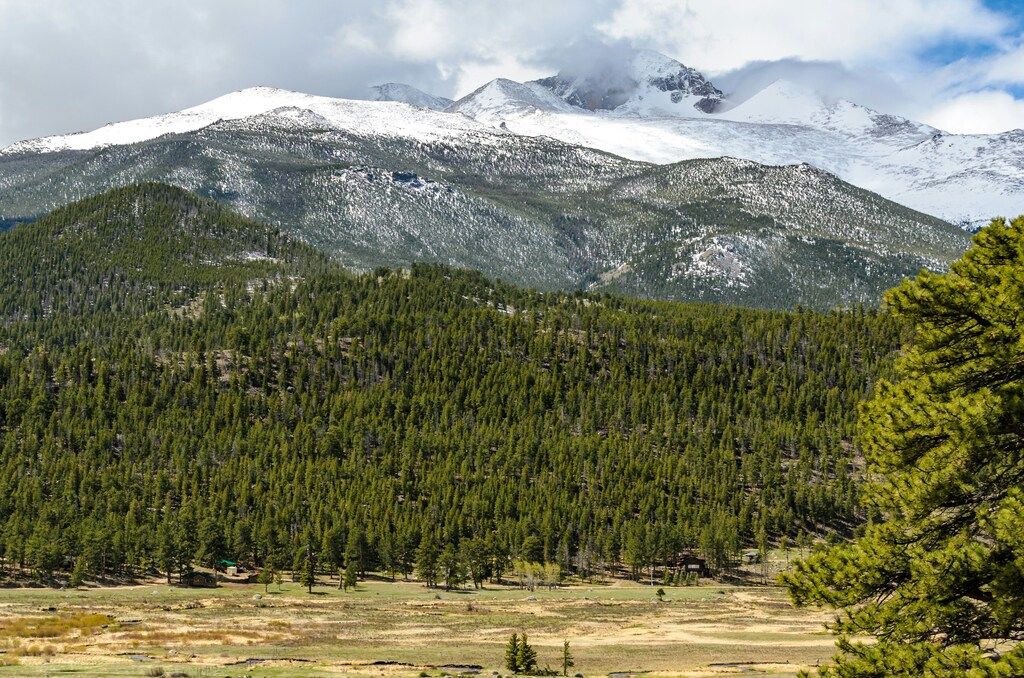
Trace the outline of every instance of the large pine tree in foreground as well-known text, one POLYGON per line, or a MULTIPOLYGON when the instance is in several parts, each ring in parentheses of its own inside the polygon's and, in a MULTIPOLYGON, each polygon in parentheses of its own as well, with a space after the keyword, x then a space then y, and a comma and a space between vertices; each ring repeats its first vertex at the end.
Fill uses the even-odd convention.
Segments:
POLYGON ((827 676, 1024 676, 1024 539, 1024 220, 1023 216, 1010 223, 998 219, 976 236, 972 249, 944 275, 924 273, 889 293, 886 304, 897 314, 914 323, 916 331, 899 364, 896 383, 881 382, 861 413, 861 438, 870 476, 864 499, 878 518, 853 542, 820 550, 784 578, 797 602, 824 604, 844 609, 835 626, 839 650, 835 664, 821 670, 827 676))

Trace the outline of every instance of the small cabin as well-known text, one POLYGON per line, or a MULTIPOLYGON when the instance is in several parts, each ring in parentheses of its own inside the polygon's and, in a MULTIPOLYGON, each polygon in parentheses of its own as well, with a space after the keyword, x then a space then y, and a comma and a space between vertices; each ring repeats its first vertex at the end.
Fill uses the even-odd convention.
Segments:
POLYGON ((214 588, 218 586, 215 575, 207 572, 199 571, 192 571, 183 574, 181 578, 182 584, 187 587, 214 588))
POLYGON ((701 577, 708 576, 710 572, 705 559, 695 555, 687 553, 679 556, 677 560, 678 566, 684 573, 695 573, 701 577))

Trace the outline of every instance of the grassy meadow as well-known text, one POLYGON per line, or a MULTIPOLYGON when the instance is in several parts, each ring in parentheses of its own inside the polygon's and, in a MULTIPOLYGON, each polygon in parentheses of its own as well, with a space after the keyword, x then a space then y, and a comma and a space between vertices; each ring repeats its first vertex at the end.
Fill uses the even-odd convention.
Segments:
POLYGON ((534 592, 499 587, 453 592, 430 590, 417 583, 370 581, 349 592, 338 591, 335 582, 323 581, 311 595, 298 584, 269 585, 223 585, 215 589, 187 589, 160 584, 60 590, 36 588, 5 589, 0 592, 0 676, 82 675, 87 676, 443 676, 476 669, 482 674, 504 673, 503 648, 511 632, 527 632, 541 666, 560 667, 562 640, 569 640, 577 665, 569 674, 647 673, 666 676, 729 675, 790 676, 831 656, 832 640, 822 629, 826 613, 792 608, 783 590, 771 587, 705 586, 668 588, 663 603, 656 600, 655 588, 619 581, 603 585, 578 585, 534 592))

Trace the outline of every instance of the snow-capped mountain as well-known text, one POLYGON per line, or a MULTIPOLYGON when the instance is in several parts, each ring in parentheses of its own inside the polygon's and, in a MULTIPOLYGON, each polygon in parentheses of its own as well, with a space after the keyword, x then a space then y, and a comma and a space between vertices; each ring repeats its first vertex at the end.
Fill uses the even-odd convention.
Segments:
POLYGON ((561 73, 534 82, 548 89, 573 106, 592 111, 618 110, 654 114, 693 115, 697 112, 711 113, 721 105, 724 94, 710 83, 701 73, 659 53, 649 50, 638 50, 623 64, 611 64, 586 74, 561 73))
POLYGON ((93 131, 46 137, 16 143, 0 151, 4 155, 31 153, 45 153, 67 150, 84 150, 143 142, 163 135, 195 131, 219 121, 249 118, 280 109, 289 109, 314 115, 325 125, 367 135, 394 135, 425 140, 439 139, 487 131, 487 127, 463 116, 453 116, 424 108, 417 108, 407 102, 349 100, 318 96, 269 87, 253 87, 227 94, 200 105, 177 112, 148 118, 110 124, 93 131))
POLYGON ((393 82, 375 88, 372 101, 338 99, 264 87, 245 89, 175 113, 109 125, 93 131, 28 140, 0 150, 0 223, 16 224, 59 205, 114 187, 148 179, 170 183, 214 198, 293 233, 356 268, 429 261, 473 268, 521 284, 550 289, 607 289, 660 298, 723 301, 764 306, 828 306, 876 302, 883 290, 923 267, 940 270, 967 247, 967 235, 949 223, 882 198, 864 187, 928 212, 982 220, 995 213, 1020 212, 1023 134, 959 137, 843 101, 830 102, 794 84, 778 82, 744 101, 730 100, 700 74, 658 54, 639 53, 621 68, 623 77, 606 82, 566 73, 530 83, 497 78, 454 103, 393 82))
POLYGON ((775 307, 796 304, 817 307, 877 302, 882 291, 923 267, 941 269, 966 248, 967 236, 954 226, 883 199, 805 164, 774 168, 734 157, 652 165, 546 137, 512 134, 491 119, 526 111, 575 119, 592 119, 539 84, 497 81, 441 112, 397 102, 339 100, 264 88, 244 90, 182 112, 19 145, 0 154, 0 220, 14 223, 79 198, 138 181, 161 181, 221 200, 247 215, 263 219, 359 269, 426 261, 473 268, 524 285, 548 289, 605 289, 658 298, 718 301, 775 307))
MULTIPOLYGON (((538 82, 553 86, 572 106, 570 111, 544 106, 506 105, 494 96, 477 112, 463 100, 464 111, 473 118, 517 134, 549 136, 570 143, 589 146, 638 160, 664 164, 689 159, 731 156, 774 165, 806 162, 900 203, 968 227, 979 227, 995 216, 1013 216, 1024 212, 1024 130, 986 135, 956 135, 844 100, 829 102, 813 90, 785 81, 777 81, 740 103, 714 94, 692 101, 713 87, 706 79, 688 76, 697 87, 673 106, 673 93, 654 87, 634 87, 618 106, 610 109, 588 105, 600 96, 576 95, 577 90, 564 86, 568 79, 558 76, 538 82)), ((631 82, 657 82, 668 67, 661 63, 644 79, 632 68, 631 82)), ((680 74, 692 72, 676 62, 680 74)), ((651 65, 652 58, 639 61, 651 65)))
POLYGON ((551 90, 537 83, 521 83, 506 79, 500 78, 491 81, 469 94, 453 103, 447 110, 454 113, 460 113, 476 120, 491 123, 500 123, 503 119, 540 112, 570 113, 574 112, 573 107, 554 94, 551 90))
POLYGON ((374 101, 387 101, 404 103, 415 107, 441 111, 445 109, 454 102, 450 99, 432 95, 406 84, 396 83, 384 83, 370 88, 371 94, 370 99, 374 101))
POLYGON ((1024 212, 1024 130, 988 135, 956 135, 844 100, 828 101, 814 91, 788 81, 777 81, 742 101, 729 98, 700 73, 656 52, 641 50, 622 61, 581 75, 565 72, 526 84, 498 78, 455 102, 402 84, 388 83, 372 88, 370 97, 380 108, 366 109, 366 104, 263 87, 242 90, 180 112, 105 126, 95 131, 19 142, 0 152, 5 155, 87 149, 145 141, 164 134, 194 131, 220 120, 242 119, 284 107, 307 111, 324 118, 330 126, 366 134, 406 135, 411 138, 436 139, 495 132, 548 137, 655 164, 728 156, 774 165, 808 163, 902 204, 967 227, 981 226, 996 215, 1011 216, 1024 212))

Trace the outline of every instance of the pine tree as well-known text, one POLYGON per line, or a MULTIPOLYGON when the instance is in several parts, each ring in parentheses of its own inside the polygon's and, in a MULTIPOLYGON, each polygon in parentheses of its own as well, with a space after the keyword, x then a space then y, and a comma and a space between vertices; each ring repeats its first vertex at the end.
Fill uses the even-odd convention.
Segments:
POLYGON ((519 639, 518 634, 513 633, 506 645, 505 654, 505 665, 507 670, 514 674, 520 673, 519 654, 519 639))
POLYGON ((195 520, 190 507, 182 507, 175 537, 175 560, 179 575, 179 582, 184 582, 193 570, 193 561, 197 548, 197 540, 195 520))
POLYGON ((158 566, 165 571, 167 584, 171 584, 172 573, 175 568, 176 554, 176 545, 174 528, 169 516, 169 510, 165 508, 165 517, 160 523, 157 533, 157 543, 155 556, 158 566))
POLYGON ((275 573, 273 569, 269 567, 263 567, 261 570, 257 578, 257 582, 264 585, 265 589, 265 593, 267 593, 269 589, 269 585, 275 581, 275 573))
POLYGON ((420 576, 428 587, 432 587, 436 585, 438 572, 438 557, 439 557, 437 545, 432 533, 428 531, 424 533, 417 551, 416 568, 420 576))
POLYGON ((449 543, 442 550, 438 558, 437 565, 441 576, 444 580, 446 590, 460 587, 465 581, 465 567, 461 557, 453 545, 449 543))
POLYGON ((358 572, 355 560, 351 558, 346 565, 343 576, 344 580, 344 584, 343 586, 344 590, 352 589, 356 588, 358 580, 358 572))
POLYGON ((537 653, 528 642, 527 634, 523 633, 519 639, 516 656, 516 661, 519 673, 529 674, 535 672, 537 668, 537 653))
POLYGON ((575 661, 570 649, 570 645, 568 640, 564 640, 562 654, 562 675, 567 677, 569 669, 575 667, 575 661))
POLYGON ((462 543, 462 553, 463 559, 475 588, 480 588, 491 571, 492 555, 484 538, 469 538, 462 543))
POLYGON ((87 563, 84 556, 79 556, 76 560, 68 581, 68 587, 75 588, 81 586, 87 573, 87 563))
POLYGON ((304 564, 301 570, 301 574, 299 583, 303 586, 307 587, 307 592, 311 594, 312 592, 312 587, 316 584, 315 573, 315 563, 311 553, 305 559, 304 564))
POLYGON ((316 582, 315 573, 316 575, 316 564, 315 553, 313 547, 312 531, 307 529, 307 535, 305 555, 300 583, 307 588, 308 593, 312 594, 312 588, 316 582))
POLYGON ((342 569, 345 561, 345 548, 346 544, 344 530, 338 525, 334 525, 324 533, 321 548, 321 562, 332 566, 335 571, 342 569))
POLYGON ((220 561, 226 554, 227 547, 222 527, 218 519, 213 516, 207 516, 200 525, 197 537, 196 559, 203 565, 210 568, 217 569, 220 561))
POLYGON ((945 274, 923 273, 887 294, 887 307, 914 325, 914 334, 898 366, 898 380, 880 382, 861 414, 861 442, 868 462, 869 481, 864 501, 878 516, 854 542, 824 548, 799 563, 784 579, 797 603, 818 603, 844 608, 837 626, 839 653, 823 675, 976 676, 1024 675, 1024 556, 1024 338, 1024 216, 1010 223, 998 219, 978 234, 971 249, 945 274), (874 635, 875 642, 863 643, 853 636, 874 635))
POLYGON ((346 564, 354 562, 357 572, 361 573, 365 573, 364 545, 364 534, 358 527, 352 526, 348 532, 348 538, 345 551, 345 558, 346 564))

